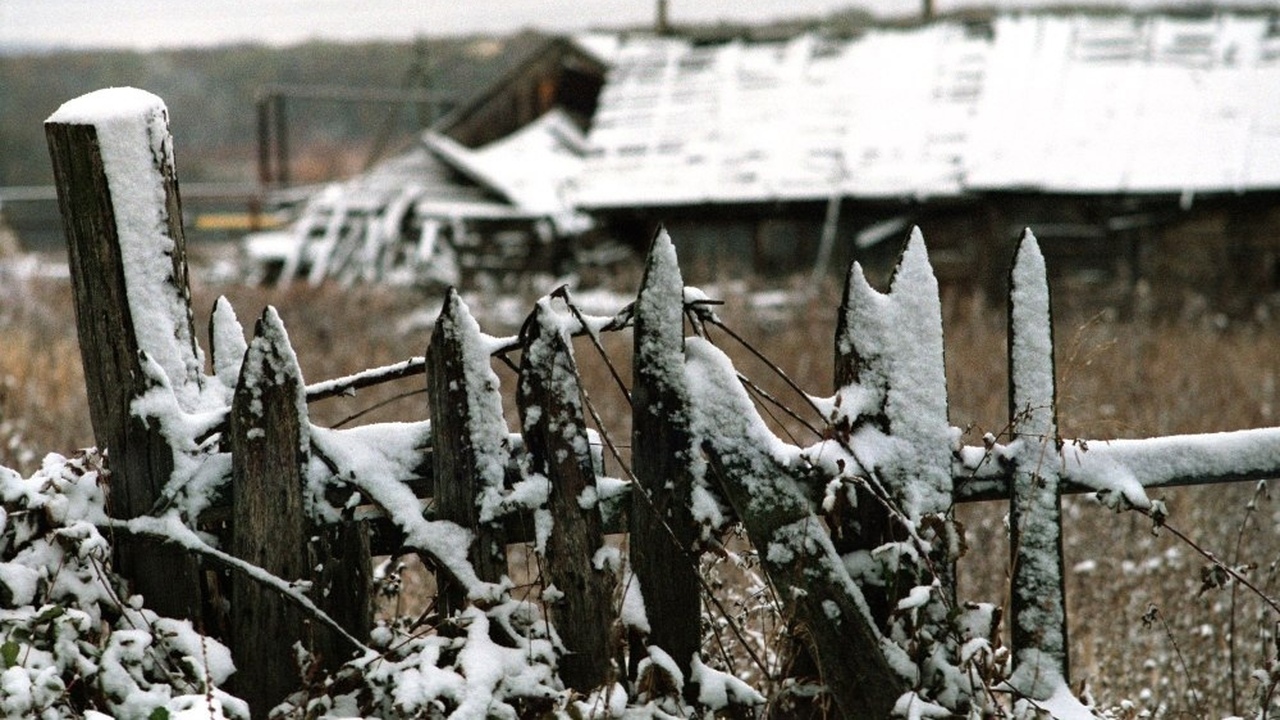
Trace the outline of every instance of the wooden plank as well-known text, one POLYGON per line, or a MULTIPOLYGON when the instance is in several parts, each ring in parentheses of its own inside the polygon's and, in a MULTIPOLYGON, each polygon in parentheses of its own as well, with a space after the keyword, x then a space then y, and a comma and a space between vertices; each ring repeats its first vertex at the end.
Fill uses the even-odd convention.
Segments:
POLYGON ((771 452, 777 441, 766 428, 724 354, 699 337, 687 340, 690 373, 697 377, 690 385, 690 400, 698 418, 695 423, 709 428, 700 438, 712 472, 727 499, 741 519, 754 545, 760 549, 760 560, 802 639, 810 648, 824 682, 843 718, 889 718, 896 702, 908 689, 905 679, 892 669, 886 654, 897 649, 878 631, 859 587, 852 580, 805 491, 806 486, 822 486, 825 480, 794 465, 785 465, 771 452))
POLYGON ((630 519, 629 561, 643 598, 650 628, 649 636, 632 648, 634 654, 645 654, 644 645, 656 645, 668 653, 688 678, 692 659, 701 647, 701 603, 695 544, 699 532, 691 512, 692 477, 689 470, 693 457, 683 370, 683 284, 673 243, 664 228, 653 239, 634 312, 634 336, 632 403, 632 470, 640 491, 632 494, 630 519))
MULTIPOLYGON (((504 482, 507 431, 498 390, 498 379, 489 366, 489 355, 483 348, 479 327, 456 291, 450 287, 426 354, 426 375, 431 416, 434 493, 438 518, 455 522, 473 532, 473 541, 467 556, 481 581, 498 582, 507 574, 504 528, 499 522, 480 522, 480 499, 484 493, 501 493, 504 482)), ((464 609, 466 601, 465 589, 441 575, 439 599, 446 614, 464 609)))
MULTIPOLYGON (((146 148, 138 163, 118 163, 112 169, 117 187, 109 179, 97 125, 90 113, 55 113, 45 128, 67 243, 76 317, 91 420, 97 446, 108 452, 111 486, 109 507, 113 517, 127 519, 146 513, 155 505, 174 468, 173 454, 159 427, 133 415, 130 404, 151 385, 143 368, 140 351, 157 358, 172 357, 197 369, 197 353, 191 323, 185 249, 178 186, 162 103, 156 97, 150 107, 141 107, 134 121, 146 129, 135 140, 146 148), (149 249, 167 254, 172 264, 146 272, 127 272, 117 209, 130 208, 155 217, 149 249), (146 343, 139 331, 151 318, 136 318, 129 297, 167 300, 173 307, 186 306, 186 314, 168 318, 175 324, 164 348, 146 343), (153 184, 164 189, 159 197, 122 195, 153 184)), ((126 537, 114 545, 114 569, 130 581, 132 592, 142 593, 149 607, 164 616, 200 619, 201 593, 196 562, 181 551, 126 537)), ((176 391, 198 380, 170 365, 164 366, 176 391)), ((151 332, 146 337, 154 341, 163 335, 151 332)))
MULTIPOLYGON (((232 458, 232 554, 288 581, 309 578, 308 526, 303 505, 304 476, 309 459, 309 431, 301 372, 275 308, 268 307, 257 324, 246 354, 232 404, 230 443, 232 458)), ((235 580, 232 591, 232 650, 238 671, 232 679, 233 692, 248 702, 255 716, 262 715, 299 685, 292 644, 307 637, 305 620, 298 610, 274 591, 257 584, 235 580)))
POLYGON ((1016 678, 1030 686, 1015 689, 1039 701, 1042 689, 1053 689, 1055 682, 1068 680, 1067 634, 1061 529, 1061 487, 1058 462, 1053 332, 1049 291, 1044 259, 1029 229, 1020 238, 1011 271, 1008 326, 1010 428, 1013 435, 1011 442, 1010 544, 1012 551, 1011 604, 1010 619, 1016 678))
POLYGON ((612 605, 616 580, 611 567, 597 567, 597 561, 607 556, 598 508, 581 506, 579 498, 595 480, 581 399, 581 393, 570 345, 548 298, 540 300, 521 332, 523 348, 517 399, 532 471, 544 475, 550 482, 548 508, 555 524, 546 541, 544 576, 559 592, 559 599, 550 604, 550 613, 568 654, 561 659, 560 674, 567 687, 584 692, 599 687, 607 680, 614 649, 612 626, 616 616, 612 605))
MULTIPOLYGON (((345 511, 342 521, 317 527, 309 523, 308 564, 308 577, 313 586, 309 594, 316 605, 354 638, 367 638, 374 623, 375 605, 372 590, 373 584, 372 541, 369 523, 355 520, 351 511, 345 511)), ((318 627, 313 618, 307 628, 311 642, 310 650, 326 670, 335 671, 350 658, 353 649, 347 639, 325 627, 318 627)))
MULTIPOLYGON (((836 546, 843 554, 908 540, 904 523, 931 528, 922 535, 953 533, 951 459, 940 298, 937 282, 927 255, 923 237, 917 227, 907 239, 893 273, 887 294, 873 289, 857 263, 850 269, 838 317, 835 347, 835 375, 838 403, 828 419, 830 437, 852 455, 845 467, 859 466, 866 483, 859 483, 852 508, 841 493, 833 515, 842 521, 833 527, 836 546), (855 436, 864 431, 890 437, 898 450, 885 454, 868 467, 858 456, 855 436)), ((936 578, 946 594, 954 593, 954 557, 947 556, 954 546, 952 538, 938 537, 929 559, 908 559, 913 582, 930 586, 936 578)), ((864 588, 874 618, 885 628, 895 605, 911 587, 864 588)))
MULTIPOLYGON (((1191 434, 1135 439, 1065 441, 1053 460, 1059 468, 1060 489, 1063 494, 1098 493, 1097 483, 1090 485, 1096 467, 1129 474, 1144 490, 1265 480, 1280 478, 1280 428, 1262 428, 1224 433, 1191 434), (1231 441, 1232 436, 1249 445, 1253 453, 1237 452, 1231 441), (1268 455, 1256 452, 1263 443, 1274 449, 1268 455), (1155 465, 1144 460, 1159 456, 1163 461, 1155 465), (1179 463, 1169 463, 1170 457, 1178 457, 1179 463)), ((957 503, 1007 500, 1010 492, 1010 473, 992 456, 981 469, 974 471, 957 462, 953 467, 957 503)), ((986 450, 982 448, 966 447, 966 454, 981 456, 986 450)))

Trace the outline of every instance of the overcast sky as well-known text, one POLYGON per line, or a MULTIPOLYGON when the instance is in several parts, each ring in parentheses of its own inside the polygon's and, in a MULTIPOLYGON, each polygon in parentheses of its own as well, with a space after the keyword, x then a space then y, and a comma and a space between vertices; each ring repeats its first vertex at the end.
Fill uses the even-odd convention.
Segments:
MULTIPOLYGON (((417 0, 201 0, 0 0, 0 47, 26 47, 34 45, 153 48, 163 46, 207 45, 246 40, 283 44, 319 37, 330 39, 404 38, 492 31, 502 32, 527 27, 563 30, 650 22, 654 14, 655 0, 417 0)), ((763 20, 773 17, 818 14, 849 5, 850 0, 669 0, 669 14, 673 21, 713 20, 720 18, 763 20)), ((918 0, 870 0, 879 10, 903 12, 916 6, 918 0)))
MULTIPOLYGON (((38 47, 129 47, 143 49, 253 41, 284 45, 314 38, 347 40, 370 39, 405 39, 420 35, 436 36, 481 32, 506 32, 527 26, 556 31, 650 23, 656 0, 99 0, 0 0, 0 51, 38 47)), ((779 17, 819 15, 855 4, 882 16, 917 13, 921 0, 669 0, 669 14, 673 22, 723 19, 761 21, 779 17)), ((999 6, 1042 4, 1051 0, 935 0, 940 10, 977 2, 999 6)), ((1159 0, 1127 0, 1127 4, 1148 5, 1159 0)), ((1172 0, 1183 5, 1199 0, 1172 0)), ((1114 0, 1084 0, 1088 2, 1110 2, 1114 0)))

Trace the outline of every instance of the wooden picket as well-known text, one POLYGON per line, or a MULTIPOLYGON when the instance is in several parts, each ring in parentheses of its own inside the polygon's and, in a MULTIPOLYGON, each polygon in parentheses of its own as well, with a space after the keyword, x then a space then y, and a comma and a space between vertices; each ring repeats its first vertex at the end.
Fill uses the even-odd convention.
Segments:
POLYGON ((1017 450, 1010 459, 1010 543, 1013 550, 1010 619, 1016 663, 1040 663, 1044 672, 1068 679, 1067 631, 1064 592, 1061 497, 1056 445, 1058 441, 1051 311, 1044 260, 1029 230, 1019 240, 1011 272, 1008 330, 1010 426, 1017 450))
MULTIPOLYGON (((487 364, 487 355, 476 347, 481 341, 479 329, 457 293, 451 289, 447 295, 426 354, 428 393, 432 422, 433 495, 440 516, 454 521, 476 534, 468 556, 480 579, 497 583, 507 574, 504 530, 499 522, 480 522, 478 500, 487 492, 499 492, 503 483, 505 465, 495 466, 493 446, 506 440, 491 431, 481 435, 480 428, 505 427, 496 380, 487 364), (485 359, 482 368, 467 360, 478 356, 485 359)), ((465 592, 455 582, 442 577, 439 596, 443 612, 457 611, 466 604, 465 592)))
MULTIPOLYGON (((260 319, 246 353, 231 409, 229 435, 232 460, 232 553, 282 578, 301 579, 311 577, 308 561, 308 524, 303 507, 304 480, 310 456, 307 413, 299 408, 304 386, 301 373, 277 313, 269 307, 260 319)), ((275 592, 256 584, 234 579, 232 588, 231 643, 238 664, 251 668, 292 667, 294 648, 277 640, 280 636, 305 638, 305 617, 275 592)), ((234 690, 258 713, 265 712, 297 684, 286 672, 237 673, 234 690)))
POLYGON ((613 563, 608 560, 598 506, 584 506, 580 498, 595 481, 575 360, 560 318, 546 299, 539 302, 521 330, 522 355, 517 400, 532 470, 549 481, 548 509, 556 527, 545 540, 545 556, 549 565, 543 570, 554 591, 549 610, 567 649, 561 672, 566 686, 586 692, 605 683, 613 653, 613 594, 615 582, 613 563))
POLYGON ((629 564, 650 615, 662 621, 651 623, 648 639, 634 638, 632 649, 635 660, 644 655, 647 643, 663 649, 687 677, 692 657, 701 647, 700 607, 701 601, 697 563, 693 553, 698 532, 691 510, 692 481, 690 468, 695 450, 687 420, 688 397, 684 387, 677 381, 683 367, 683 287, 674 247, 664 232, 654 237, 634 311, 632 390, 632 472, 636 486, 630 516, 629 564))

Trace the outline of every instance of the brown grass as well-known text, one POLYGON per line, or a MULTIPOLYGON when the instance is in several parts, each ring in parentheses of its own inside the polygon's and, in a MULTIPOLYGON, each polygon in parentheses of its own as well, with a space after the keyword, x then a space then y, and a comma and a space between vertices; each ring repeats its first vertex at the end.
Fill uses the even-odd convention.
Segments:
MULTIPOLYGON (((1064 503, 1073 674, 1105 706, 1127 698, 1163 717, 1185 717, 1248 712, 1255 689, 1247 675, 1271 654, 1274 617, 1243 591, 1236 599, 1236 703, 1232 704, 1229 637, 1232 589, 1200 590, 1201 559, 1166 533, 1152 535, 1149 521, 1137 514, 1114 514, 1082 496, 1064 503), (1168 624, 1145 627, 1141 618, 1154 603, 1168 624)), ((1243 323, 1224 326, 1204 321, 1119 321, 1110 312, 1082 305, 1057 321, 1060 422, 1063 435, 1102 438, 1240 429, 1274 424, 1277 359, 1274 325, 1243 323)), ((29 473, 44 451, 67 452, 94 442, 87 416, 67 282, 32 280, 0 288, 0 463, 29 473)), ((247 329, 267 302, 279 307, 309 382, 423 354, 430 330, 410 318, 440 301, 414 292, 382 289, 298 288, 283 290, 196 285, 198 328, 217 293, 228 294, 247 329)), ((997 432, 1007 423, 1003 309, 960 293, 944 298, 951 422, 969 430, 966 440, 974 444, 985 430, 997 432)), ((1165 491, 1173 524, 1227 561, 1236 561, 1236 540, 1244 526, 1238 563, 1257 563, 1251 574, 1256 584, 1274 592, 1280 511, 1264 499, 1249 513, 1254 487, 1245 483, 1165 491)), ((831 387, 831 348, 837 288, 823 287, 811 300, 781 312, 751 310, 747 287, 719 289, 727 303, 721 314, 812 394, 825 394, 831 387)), ((1007 550, 1000 503, 959 507, 958 513, 969 534, 970 555, 960 561, 960 598, 1003 602, 1006 594, 1007 550)), ((408 393, 369 419, 416 419, 426 416, 426 399, 415 380, 313 405, 313 422, 331 425, 376 402, 408 393)), ((625 456, 629 434, 625 401, 588 342, 575 345, 588 391, 625 456)), ((756 361, 713 332, 746 371, 795 408, 801 404, 756 361)), ((629 333, 605 338, 607 348, 628 383, 629 333)), ((504 335, 516 329, 484 320, 492 309, 473 306, 487 332, 504 335)), ((794 423, 781 419, 775 426, 805 444, 814 439, 794 423)), ((512 373, 498 369, 505 391, 515 385, 512 373)))

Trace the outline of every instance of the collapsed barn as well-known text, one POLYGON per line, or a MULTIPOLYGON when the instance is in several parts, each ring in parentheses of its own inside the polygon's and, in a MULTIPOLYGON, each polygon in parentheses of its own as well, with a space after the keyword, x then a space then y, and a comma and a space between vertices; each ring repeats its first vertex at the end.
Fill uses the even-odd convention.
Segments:
MULTIPOLYGON (((1013 240, 1024 225, 1034 227, 1052 267, 1076 281, 1126 292, 1139 287, 1156 303, 1185 303, 1189 287, 1230 312, 1245 312, 1280 285, 1280 14, 1241 12, 1185 14, 1020 13, 873 29, 845 38, 815 32, 765 41, 632 33, 596 45, 556 38, 513 63, 515 69, 424 136, 420 146, 330 193, 293 237, 331 257, 416 257, 412 278, 448 269, 453 259, 435 248, 462 248, 472 267, 497 270, 545 267, 569 256, 592 219, 591 237, 608 237, 641 249, 660 221, 669 227, 695 282, 726 275, 826 272, 858 258, 874 272, 890 268, 899 240, 912 224, 924 228, 941 281, 998 289, 1013 240), (339 213, 407 239, 375 253, 369 229, 344 242, 339 213), (542 155, 485 160, 519 136, 544 150, 542 155), (393 176, 392 188, 356 202, 380 174, 393 176), (458 193, 489 204, 456 204, 458 193), (433 186, 408 175, 444 177, 433 186), (530 191, 541 184, 540 201, 529 204, 530 191), (571 130, 590 122, 585 140, 571 130), (533 122, 554 108, 556 120, 533 122)), ((299 250, 290 271, 309 263, 308 277, 385 277, 396 272, 318 263, 316 252, 299 250)))
POLYGON ((999 287, 1013 239, 1023 225, 1033 225, 1051 264, 1087 281, 1150 279, 1153 291, 1234 286, 1220 298, 1238 304, 1280 288, 1280 29, 1276 15, 1217 13, 1203 16, 1016 14, 978 21, 943 21, 918 27, 879 29, 841 40, 810 34, 779 42, 705 44, 674 37, 629 38, 617 54, 588 138, 592 150, 581 175, 576 202, 617 234, 641 245, 657 221, 666 222, 694 273, 782 273, 843 266, 852 258, 887 269, 907 226, 922 226, 942 280, 999 287))
POLYGON ((304 199, 297 218, 284 230, 254 233, 243 244, 256 281, 291 279, 443 284, 469 283, 476 276, 504 277, 530 271, 554 272, 566 264, 573 241, 591 222, 572 207, 567 195, 568 183, 578 174, 586 149, 584 130, 592 115, 606 66, 590 42, 523 33, 509 40, 480 85, 467 97, 449 105, 442 116, 408 148, 344 182, 332 184, 304 199))

